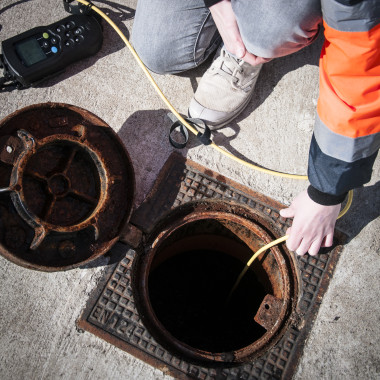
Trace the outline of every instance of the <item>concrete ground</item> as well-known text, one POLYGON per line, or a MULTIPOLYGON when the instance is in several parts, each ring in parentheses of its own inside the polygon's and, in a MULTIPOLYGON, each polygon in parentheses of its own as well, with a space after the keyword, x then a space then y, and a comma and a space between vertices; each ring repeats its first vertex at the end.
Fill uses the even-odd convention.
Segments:
MULTIPOLYGON (((0 379, 165 379, 170 377, 88 333, 81 333, 76 330, 75 322, 107 264, 107 258, 100 258, 95 266, 50 274, 24 269, 0 257, 0 379)), ((306 345, 295 379, 380 379, 380 310, 379 301, 380 203, 380 159, 376 160, 371 183, 356 191, 352 210, 336 224, 349 237, 306 345)), ((137 190, 135 207, 141 203, 173 149, 169 144, 167 110, 145 78, 118 36, 106 25, 104 29, 104 46, 97 55, 73 65, 62 75, 45 83, 43 87, 0 94, 0 118, 25 106, 45 102, 61 102, 76 105, 91 111, 103 119, 119 134, 131 156, 136 174, 137 190)), ((216 132, 213 141, 229 151, 266 167, 286 172, 306 174, 309 142, 312 134, 318 91, 318 59, 322 41, 320 37, 312 46, 298 53, 266 64, 258 81, 255 97, 241 116, 229 126, 216 132)), ((249 170, 192 139, 187 148, 181 152, 189 158, 242 184, 287 204, 307 186, 307 182, 277 178, 249 170)), ((2 0, 0 4, 0 41, 36 25, 46 25, 66 16, 61 0, 2 0)), ((180 76, 155 76, 159 85, 178 110, 184 113, 205 67, 180 76)), ((136 0, 104 0, 95 4, 106 10, 127 35, 131 34, 136 0)))

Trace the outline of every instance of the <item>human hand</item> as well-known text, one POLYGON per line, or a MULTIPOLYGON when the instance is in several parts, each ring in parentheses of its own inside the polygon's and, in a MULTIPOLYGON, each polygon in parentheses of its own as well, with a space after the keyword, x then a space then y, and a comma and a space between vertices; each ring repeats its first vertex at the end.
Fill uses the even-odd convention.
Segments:
POLYGON ((314 257, 319 251, 320 247, 330 247, 333 242, 334 229, 336 221, 340 211, 340 204, 331 206, 327 206, 321 205, 311 200, 306 191, 304 191, 295 198, 289 208, 280 210, 280 215, 285 218, 293 218, 293 224, 286 232, 289 237, 286 243, 289 250, 294 251, 299 255, 303 255, 307 252, 314 257))
POLYGON ((236 18, 232 8, 231 1, 229 0, 222 0, 209 8, 215 23, 222 38, 227 51, 239 58, 252 65, 256 65, 270 61, 271 59, 259 57, 248 52, 242 40, 236 18))

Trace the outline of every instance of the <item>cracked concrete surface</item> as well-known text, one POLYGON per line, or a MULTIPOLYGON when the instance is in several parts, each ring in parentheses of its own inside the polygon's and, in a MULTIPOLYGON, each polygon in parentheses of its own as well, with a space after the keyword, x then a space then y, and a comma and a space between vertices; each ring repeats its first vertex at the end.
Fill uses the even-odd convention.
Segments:
MULTIPOLYGON (((77 331, 75 322, 108 263, 107 257, 100 258, 95 265, 59 273, 42 273, 21 268, 0 257, 0 378, 5 379, 165 379, 169 376, 90 334, 77 331)), ((377 158, 371 182, 355 192, 354 203, 348 215, 338 221, 337 227, 350 236, 324 298, 294 379, 380 379, 379 341, 380 331, 379 281, 380 223, 380 164, 377 158)), ((82 107, 101 117, 118 133, 131 156, 135 170, 137 187, 135 207, 141 203, 173 149, 169 144, 167 111, 119 38, 109 26, 104 25, 104 45, 99 53, 69 67, 65 73, 44 83, 42 87, 0 94, 0 119, 25 106, 45 102, 62 102, 82 107)), ((312 132, 318 91, 318 59, 322 41, 320 37, 313 45, 296 54, 273 61, 265 65, 258 81, 255 96, 241 116, 227 127, 215 132, 214 141, 225 149, 266 167, 281 171, 303 174, 307 170, 308 147, 312 132)), ((191 139, 190 144, 181 152, 187 157, 221 174, 286 204, 307 186, 306 182, 279 178, 248 170, 191 139)), ((0 41, 34 26, 46 25, 66 16, 61 2, 50 0, 2 0, 0 4, 0 41)), ((185 114, 194 89, 207 66, 203 66, 186 74, 174 76, 153 76, 179 112, 185 114)), ((131 34, 136 0, 95 2, 101 8, 106 10, 127 35, 131 34)))

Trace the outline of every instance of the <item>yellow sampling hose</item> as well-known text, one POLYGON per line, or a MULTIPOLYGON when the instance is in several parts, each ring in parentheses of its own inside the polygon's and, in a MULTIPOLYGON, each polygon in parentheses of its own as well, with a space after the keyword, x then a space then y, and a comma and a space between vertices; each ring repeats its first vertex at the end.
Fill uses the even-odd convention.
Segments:
MULTIPOLYGON (((199 131, 187 122, 177 111, 172 105, 163 93, 142 61, 129 41, 118 27, 107 15, 94 5, 85 0, 76 0, 86 6, 91 6, 91 9, 97 13, 111 25, 111 26, 118 34, 124 42, 147 77, 158 94, 170 110, 183 125, 195 135, 197 135, 199 131)), ((297 175, 279 172, 263 168, 250 163, 239 158, 227 151, 221 148, 213 142, 209 145, 224 155, 225 155, 238 162, 255 170, 263 172, 268 174, 275 175, 287 178, 307 180, 309 178, 305 175, 297 175)))
MULTIPOLYGON (((198 130, 188 123, 177 111, 163 93, 142 61, 129 41, 115 23, 103 12, 93 4, 85 0, 77 0, 77 2, 89 7, 103 18, 117 33, 124 42, 150 82, 158 94, 170 110, 183 125, 195 135, 198 135, 198 130)), ((231 153, 221 148, 213 142, 211 142, 210 146, 221 153, 235 161, 252 169, 265 173, 286 178, 302 180, 306 180, 309 178, 305 175, 300 175, 284 173, 268 169, 263 168, 243 160, 237 157, 231 153)), ((289 237, 287 235, 270 243, 260 249, 253 255, 240 275, 231 292, 233 292, 252 263, 260 254, 273 246, 285 241, 289 237)), ((339 214, 338 218, 342 217, 348 210, 352 202, 353 194, 352 189, 349 193, 348 201, 344 209, 339 214)))
MULTIPOLYGON (((227 303, 228 303, 234 291, 235 291, 241 280, 251 265, 257 257, 261 254, 266 251, 272 247, 285 241, 288 239, 289 235, 286 235, 264 246, 255 252, 247 263, 237 279, 232 289, 231 290, 227 299, 227 303)), ((337 218, 338 219, 345 215, 352 203, 353 197, 353 191, 351 190, 348 195, 348 197, 347 202, 345 206, 340 212, 337 218)))

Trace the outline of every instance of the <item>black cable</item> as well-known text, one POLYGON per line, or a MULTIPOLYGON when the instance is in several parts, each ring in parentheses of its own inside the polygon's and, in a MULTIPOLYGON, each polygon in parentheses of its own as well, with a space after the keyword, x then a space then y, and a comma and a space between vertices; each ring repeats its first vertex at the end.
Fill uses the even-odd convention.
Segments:
POLYGON ((3 75, 0 79, 0 92, 9 92, 15 89, 19 88, 19 84, 9 73, 4 62, 4 59, 2 54, 0 54, 0 69, 3 69, 3 75))
POLYGON ((9 92, 18 88, 18 83, 15 81, 5 77, 0 77, 0 92, 9 92), (7 83, 8 82, 10 83, 7 83))

